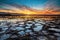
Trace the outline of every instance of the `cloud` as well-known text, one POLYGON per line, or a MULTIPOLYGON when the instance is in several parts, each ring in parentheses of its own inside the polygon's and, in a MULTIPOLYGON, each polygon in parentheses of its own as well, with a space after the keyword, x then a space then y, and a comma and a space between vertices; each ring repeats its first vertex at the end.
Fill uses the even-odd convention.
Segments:
POLYGON ((50 14, 48 15, 52 14, 55 15, 56 14, 60 15, 60 7, 55 5, 54 6, 52 2, 50 5, 50 2, 49 4, 47 0, 48 5, 47 3, 46 6, 44 10, 39 10, 33 9, 29 7, 22 5, 14 4, 10 5, 6 4, 0 5, 1 6, 2 6, 4 7, 0 9, 0 12, 11 13, 12 15, 12 13, 25 14, 30 14, 28 15, 33 14, 42 15, 46 15, 50 14))

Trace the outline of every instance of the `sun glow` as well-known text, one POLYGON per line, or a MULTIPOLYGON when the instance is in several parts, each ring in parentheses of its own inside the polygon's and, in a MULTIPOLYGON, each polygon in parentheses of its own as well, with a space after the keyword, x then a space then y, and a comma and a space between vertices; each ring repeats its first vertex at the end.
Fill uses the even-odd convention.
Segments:
POLYGON ((48 14, 49 15, 54 14, 52 15, 60 14, 60 11, 51 10, 47 9, 41 10, 29 9, 23 9, 23 10, 16 8, 18 9, 10 9, 8 10, 4 9, 0 9, 0 12, 11 13, 23 14, 29 15, 33 14, 44 15, 48 14))
POLYGON ((29 14, 44 14, 42 15, 47 14, 60 14, 60 12, 56 12, 53 10, 48 10, 36 11, 24 10, 2 10, 1 8, 0 12, 10 13, 14 13, 23 14, 31 15, 29 14))

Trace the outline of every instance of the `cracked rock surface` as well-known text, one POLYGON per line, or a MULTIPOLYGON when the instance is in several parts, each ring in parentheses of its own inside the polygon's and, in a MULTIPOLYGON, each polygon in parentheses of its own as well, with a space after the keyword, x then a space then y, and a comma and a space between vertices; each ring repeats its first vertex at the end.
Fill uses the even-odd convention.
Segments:
POLYGON ((17 21, 12 22, 10 21, 5 21, 7 20, 3 21, 0 21, 0 40, 60 40, 60 21, 59 20, 55 20, 49 21, 42 20, 38 19, 40 20, 34 19, 33 20, 29 20, 17 21))

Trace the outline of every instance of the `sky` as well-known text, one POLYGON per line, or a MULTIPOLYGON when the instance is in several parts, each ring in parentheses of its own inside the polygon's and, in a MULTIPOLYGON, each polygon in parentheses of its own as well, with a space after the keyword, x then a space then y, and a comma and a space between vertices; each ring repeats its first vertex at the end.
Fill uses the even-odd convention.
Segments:
POLYGON ((10 4, 8 5, 16 4, 23 5, 36 9, 42 9, 48 4, 52 3, 52 5, 59 6, 60 8, 60 0, 0 0, 0 5, 3 4, 10 4))
POLYGON ((48 9, 51 10, 60 11, 60 0, 0 0, 0 9, 14 9, 19 10, 20 5, 22 5, 33 9, 40 10, 48 9))

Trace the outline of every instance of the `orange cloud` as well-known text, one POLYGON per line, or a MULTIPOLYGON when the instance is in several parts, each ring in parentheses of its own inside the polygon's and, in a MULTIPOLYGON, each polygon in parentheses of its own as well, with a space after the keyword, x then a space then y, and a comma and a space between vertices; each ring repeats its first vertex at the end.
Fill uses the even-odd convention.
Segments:
POLYGON ((22 10, 15 10, 17 9, 13 10, 6 10, 0 9, 0 12, 10 13, 14 13, 23 14, 30 14, 28 15, 33 14, 44 15, 60 15, 60 11, 51 10, 45 9, 47 10, 30 10, 26 9, 22 10))

